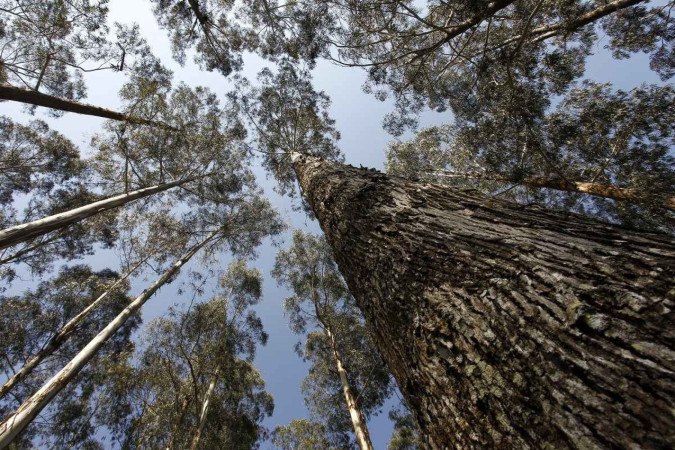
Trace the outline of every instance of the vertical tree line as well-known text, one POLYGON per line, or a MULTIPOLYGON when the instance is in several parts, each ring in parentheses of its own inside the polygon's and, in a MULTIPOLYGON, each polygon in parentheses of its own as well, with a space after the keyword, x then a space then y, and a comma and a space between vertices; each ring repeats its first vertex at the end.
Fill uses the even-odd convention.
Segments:
POLYGON ((94 135, 87 153, 40 119, 22 125, 16 118, 0 117, 0 362, 4 375, 0 396, 0 447, 98 448, 101 430, 121 448, 256 448, 268 436, 279 449, 374 448, 367 425, 393 393, 401 391, 403 407, 389 413, 394 426, 390 449, 470 447, 667 448, 673 445, 675 377, 672 357, 675 167, 673 156, 673 2, 637 0, 394 1, 156 0, 149 2, 159 26, 167 31, 174 60, 184 66, 189 53, 200 69, 217 72, 231 82, 221 97, 207 88, 174 83, 173 74, 152 53, 139 27, 108 22, 108 1, 0 0, 0 100, 23 103, 29 115, 44 106, 54 118, 82 114, 108 119, 94 135), (289 247, 278 251, 272 275, 291 295, 282 303, 292 331, 302 337, 295 350, 310 368, 301 388, 310 416, 268 431, 262 424, 275 405, 252 359, 268 338, 254 310, 261 299, 261 273, 247 265, 264 239, 281 234, 285 224, 256 183, 256 164, 274 178, 276 191, 293 197, 319 223, 325 237, 294 231, 289 247), (365 72, 364 93, 394 103, 382 126, 394 138, 386 150, 386 173, 345 165, 328 94, 313 87, 312 70, 324 62, 365 72), (598 50, 619 60, 643 53, 660 81, 626 89, 584 78, 587 62, 598 50), (86 73, 109 70, 125 77, 116 110, 86 104, 86 73), (176 279, 182 305, 145 326, 140 339, 133 339, 143 305, 154 296, 170 297, 176 279), (420 116, 429 110, 452 113, 448 124, 419 129, 420 116), (252 81, 242 75, 247 51, 269 62, 252 81), (116 270, 96 270, 73 261, 95 254, 116 270), (15 283, 25 275, 43 280, 22 293, 15 283))

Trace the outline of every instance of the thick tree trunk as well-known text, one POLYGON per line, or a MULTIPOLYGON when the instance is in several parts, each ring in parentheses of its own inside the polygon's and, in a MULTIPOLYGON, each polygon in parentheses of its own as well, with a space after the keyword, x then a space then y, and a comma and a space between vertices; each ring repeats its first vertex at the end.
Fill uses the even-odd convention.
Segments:
POLYGON ((197 178, 188 178, 186 179, 158 185, 107 198, 103 200, 30 222, 14 226, 0 231, 0 250, 12 246, 85 219, 99 213, 113 209, 139 199, 194 181, 197 178))
POLYGON ((178 131, 176 128, 164 123, 160 122, 127 115, 119 112, 103 108, 53 96, 32 90, 24 89, 6 84, 0 82, 0 100, 7 100, 39 106, 45 107, 57 110, 105 118, 140 125, 144 125, 153 126, 178 131))
POLYGON ((61 346, 83 321, 98 305, 139 267, 148 258, 138 263, 123 276, 115 281, 107 290, 78 314, 65 324, 48 342, 40 351, 36 354, 19 370, 11 377, 7 381, 0 389, 0 400, 18 383, 30 375, 35 368, 46 358, 50 356, 61 347, 61 346))
POLYGON ((77 374, 93 357, 112 335, 121 328, 128 318, 135 314, 150 297, 179 271, 181 267, 185 264, 205 245, 217 236, 219 232, 214 232, 205 239, 191 248, 175 263, 157 279, 154 283, 135 299, 122 311, 77 354, 73 359, 48 381, 34 394, 23 403, 13 414, 0 424, 0 449, 6 448, 19 433, 32 422, 37 415, 77 374))
MULTIPOLYGON (((636 203, 642 202, 643 200, 635 189, 621 187, 594 182, 570 181, 559 178, 541 176, 533 177, 529 177, 519 181, 515 181, 508 177, 478 173, 457 173, 441 171, 436 171, 435 174, 442 176, 451 178, 480 179, 484 180, 518 184, 534 188, 545 188, 563 191, 583 193, 594 196, 612 199, 618 201, 624 201, 636 203)), ((666 208, 675 210, 675 197, 666 197, 661 205, 666 208)))
POLYGON ((342 359, 338 350, 335 337, 329 328, 324 328, 325 332, 330 339, 333 355, 338 373, 340 378, 341 385, 354 431, 357 444, 360 450, 373 450, 373 448, 368 429, 365 419, 360 409, 357 404, 356 399, 348 381, 347 372, 343 364, 342 359))
POLYGON ((376 343, 418 421, 430 448, 672 448, 675 438, 675 351, 674 305, 675 243, 666 235, 642 234, 577 216, 528 209, 521 206, 431 184, 424 184, 295 154, 295 168, 305 196, 319 220, 350 289, 365 316, 376 343))
POLYGON ((217 370, 210 382, 207 390, 205 394, 201 409, 200 414, 198 425, 192 440, 190 448, 192 450, 197 450, 199 443, 205 424, 209 406, 210 401, 216 385, 218 377, 218 372, 217 370))

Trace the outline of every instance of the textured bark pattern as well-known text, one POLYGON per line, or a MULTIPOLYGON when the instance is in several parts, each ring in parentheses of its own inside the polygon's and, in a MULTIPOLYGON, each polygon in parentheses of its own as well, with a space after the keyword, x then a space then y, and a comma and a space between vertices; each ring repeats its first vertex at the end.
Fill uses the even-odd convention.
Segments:
POLYGON ((122 121, 133 124, 153 126, 178 131, 176 128, 164 123, 127 115, 119 112, 95 106, 53 96, 45 94, 32 90, 24 89, 6 84, 0 84, 0 100, 9 100, 64 111, 122 121))
POLYGON ((320 222, 348 284, 363 311, 377 345, 417 417, 429 448, 671 448, 675 441, 675 363, 673 318, 675 245, 668 236, 636 233, 576 216, 530 209, 441 186, 416 183, 370 171, 308 157, 296 157, 295 168, 306 198, 320 222))

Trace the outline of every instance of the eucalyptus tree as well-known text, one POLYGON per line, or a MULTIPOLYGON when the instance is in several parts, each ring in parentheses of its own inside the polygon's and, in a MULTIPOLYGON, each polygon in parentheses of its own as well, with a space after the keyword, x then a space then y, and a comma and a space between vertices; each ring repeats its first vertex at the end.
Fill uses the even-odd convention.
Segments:
POLYGON ((271 28, 284 28, 294 20, 305 27, 306 47, 319 49, 310 57, 322 57, 341 65, 364 68, 368 74, 367 89, 379 98, 394 94, 398 113, 390 116, 387 122, 388 129, 397 134, 415 123, 414 116, 426 106, 439 110, 452 109, 457 117, 495 109, 498 97, 520 105, 524 111, 535 106, 531 101, 562 93, 572 81, 583 74, 584 62, 602 32, 610 37, 607 45, 617 58, 639 51, 650 53, 653 68, 665 79, 672 75, 672 24, 668 15, 673 2, 662 2, 650 8, 644 0, 616 0, 604 3, 581 0, 561 2, 544 0, 452 1, 363 1, 323 0, 290 2, 276 1, 255 2, 263 6, 249 9, 251 20, 271 28), (309 20, 317 10, 321 12, 321 19, 309 20))
MULTIPOLYGON (((63 267, 55 278, 41 283, 34 289, 19 295, 0 297, 1 316, 0 321, 0 371, 14 383, 9 391, 3 386, 0 402, 0 415, 4 419, 13 410, 30 396, 32 392, 66 361, 73 357, 101 328, 126 307, 129 300, 127 292, 130 284, 110 269, 97 272, 84 265, 63 267), (59 337, 63 328, 94 301, 107 292, 106 298, 70 331, 66 340, 59 337), (49 348, 51 352, 31 371, 18 379, 12 377, 21 366, 49 348)), ((39 425, 29 427, 16 443, 21 447, 32 447, 31 442, 51 448, 91 448, 100 445, 90 418, 96 412, 103 379, 111 375, 103 361, 116 359, 133 347, 129 337, 141 322, 138 316, 132 316, 94 359, 91 365, 81 371, 64 391, 43 411, 39 425)))
POLYGON ((291 289, 293 295, 285 300, 284 308, 289 318, 291 329, 296 333, 306 335, 304 350, 298 345, 298 352, 311 363, 310 373, 303 382, 303 391, 312 416, 320 419, 337 444, 344 447, 350 440, 346 433, 351 430, 360 449, 372 449, 366 420, 377 412, 391 392, 392 386, 390 376, 372 344, 360 316, 336 266, 327 243, 320 237, 295 231, 290 249, 279 251, 272 274, 280 284, 291 289))
POLYGON ((418 426, 413 416, 403 403, 400 407, 393 409, 389 412, 389 418, 392 422, 394 426, 393 432, 387 446, 387 450, 416 450, 421 449, 423 445, 418 426))
POLYGON ((5 247, 47 234, 101 213, 168 190, 180 186, 183 194, 190 194, 177 196, 186 201, 195 201, 194 197, 211 195, 206 191, 215 191, 217 196, 239 188, 249 182, 238 178, 244 173, 236 168, 241 166, 240 158, 243 135, 242 125, 220 108, 215 95, 202 88, 191 89, 183 85, 170 92, 171 74, 160 66, 156 60, 149 58, 135 67, 130 80, 122 89, 122 99, 138 114, 145 117, 164 117, 181 128, 181 132, 165 127, 150 127, 128 124, 108 124, 106 134, 94 139, 93 144, 99 150, 92 164, 96 172, 96 181, 103 192, 124 192, 94 201, 27 223, 19 223, 0 231, 0 247, 5 247), (165 100, 164 95, 169 95, 169 101, 165 100))
POLYGON ((336 143, 341 136, 335 127, 335 121, 329 117, 330 98, 322 91, 316 92, 312 86, 309 68, 285 58, 278 63, 276 73, 267 68, 259 72, 256 85, 252 85, 247 79, 237 77, 237 89, 228 95, 232 102, 233 111, 244 118, 248 123, 253 137, 252 148, 261 155, 263 165, 278 183, 276 190, 283 194, 295 194, 295 177, 290 161, 290 153, 299 152, 334 159, 342 158, 336 143))
POLYGON ((146 260, 141 260, 123 274, 106 286, 104 291, 78 313, 71 318, 52 335, 47 342, 43 344, 39 350, 25 360, 25 363, 17 370, 13 370, 12 374, 0 388, 0 400, 4 397, 19 383, 28 376, 40 365, 48 358, 52 356, 64 343, 73 334, 77 331, 93 312, 102 307, 105 301, 123 286, 126 281, 146 260))
POLYGON ((195 61, 204 69, 211 71, 215 70, 226 76, 242 67, 242 52, 245 47, 246 38, 244 30, 233 20, 235 2, 228 0, 153 0, 155 15, 161 27, 168 31, 174 59, 182 65, 185 63, 187 51, 195 49, 195 61))
POLYGON ((259 270, 249 269, 243 261, 234 261, 220 278, 219 293, 207 302, 192 304, 186 308, 171 311, 168 317, 155 319, 146 330, 138 366, 127 368, 122 376, 114 380, 110 400, 111 414, 117 422, 116 432, 124 447, 139 448, 222 448, 245 449, 254 448, 265 436, 261 421, 272 413, 273 403, 271 395, 264 391, 264 382, 252 363, 257 346, 265 344, 267 337, 260 320, 252 309, 260 301, 262 280, 259 270))
POLYGON ((101 70, 112 70, 121 71, 130 66, 135 57, 141 57, 148 52, 147 45, 140 37, 137 26, 126 27, 118 24, 114 24, 114 40, 109 37, 111 31, 107 21, 108 9, 106 0, 56 0, 42 1, 20 0, 1 0, 0 5, 0 15, 3 27, 0 37, 0 82, 13 84, 64 99, 77 100, 85 96, 83 73, 101 70))
POLYGON ((277 448, 281 450, 333 450, 337 449, 331 443, 325 426, 318 422, 305 419, 294 419, 287 425, 277 426, 272 434, 272 444, 277 448))
POLYGON ((538 448, 546 445, 558 448, 668 446, 674 423, 669 413, 675 401, 675 379, 670 355, 673 335, 665 331, 673 319, 671 274, 675 272, 675 247, 670 236, 632 231, 574 215, 529 208, 472 192, 415 182, 296 153, 293 161, 303 193, 320 223, 349 289, 363 314, 374 341, 419 424, 428 448, 458 446, 538 448))
MULTIPOLYGON (((9 228, 98 200, 97 195, 89 189, 89 180, 85 161, 81 160, 77 147, 62 135, 52 130, 43 121, 32 121, 27 126, 16 123, 6 117, 0 117, 0 228, 9 228)), ((113 243, 116 231, 110 225, 111 214, 103 214, 98 220, 92 221, 85 227, 75 224, 65 230, 47 234, 24 245, 0 252, 1 276, 11 281, 14 275, 14 264, 25 263, 35 277, 48 270, 54 261, 60 258, 72 259, 91 252, 97 242, 107 246, 113 243)))
POLYGON ((0 100, 6 100, 18 102, 28 105, 46 107, 51 109, 59 114, 62 112, 71 112, 110 119, 131 123, 168 128, 173 128, 169 125, 135 116, 101 107, 49 95, 27 89, 20 88, 5 84, 0 84, 0 100))
POLYGON ((672 86, 643 86, 627 92, 621 90, 613 91, 609 85, 586 82, 571 91, 544 119, 537 138, 518 145, 510 137, 495 133, 487 133, 481 128, 468 128, 450 125, 422 130, 412 141, 391 143, 387 156, 387 173, 417 178, 421 180, 480 189, 487 193, 501 192, 526 203, 541 201, 547 206, 562 207, 633 225, 668 228, 668 213, 660 208, 675 209, 674 162, 669 150, 675 142, 670 121, 675 112, 672 86), (537 192, 541 188, 567 192, 537 192), (579 193, 590 194, 591 198, 580 198, 579 193))
MULTIPOLYGON (((155 200, 164 209, 155 211, 160 224, 170 224, 172 229, 148 228, 147 235, 162 233, 164 241, 170 243, 159 257, 153 255, 161 275, 100 331, 86 346, 0 425, 0 444, 6 445, 20 433, 50 401, 104 347, 106 343, 161 287, 176 277, 181 268, 201 251, 207 263, 214 263, 221 252, 226 250, 243 257, 251 256, 263 239, 270 235, 278 234, 284 226, 267 200, 262 199, 247 163, 247 154, 235 148, 228 149, 219 148, 215 158, 221 158, 213 165, 228 175, 212 183, 204 183, 194 192, 187 192, 185 196, 155 200), (181 211, 180 204, 185 199, 190 200, 190 209, 181 211), (166 269, 167 261, 174 261, 166 269)), ((167 170, 182 169, 178 161, 172 161, 167 170)), ((148 173, 147 177, 160 175, 148 173)), ((137 227, 134 232, 141 232, 137 227)))
POLYGON ((182 247, 180 256, 147 288, 124 308, 59 371, 29 398, 25 400, 17 410, 0 424, 0 445, 7 446, 40 413, 61 390, 68 386, 71 381, 98 353, 156 292, 168 282, 175 278, 182 267, 201 251, 207 253, 203 256, 212 260, 226 248, 236 255, 249 256, 266 236, 278 233, 282 226, 269 204, 260 198, 258 192, 244 192, 238 196, 234 194, 229 195, 229 202, 222 201, 216 205, 196 205, 195 210, 178 222, 184 227, 183 233, 171 235, 175 241, 182 236, 181 246, 174 242, 172 248, 182 247))

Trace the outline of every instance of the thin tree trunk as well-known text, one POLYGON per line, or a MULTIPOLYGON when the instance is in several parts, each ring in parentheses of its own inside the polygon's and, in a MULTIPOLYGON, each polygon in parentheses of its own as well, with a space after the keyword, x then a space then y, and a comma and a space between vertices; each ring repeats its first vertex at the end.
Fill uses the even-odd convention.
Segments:
POLYGON ((218 371, 216 371, 213 376, 210 382, 203 401, 198 424, 197 428, 192 440, 190 448, 192 450, 197 450, 199 443, 205 424, 208 411, 209 404, 215 388, 217 382, 218 376, 218 371))
MULTIPOLYGON (((508 177, 500 176, 496 175, 492 176, 479 173, 447 173, 441 170, 440 175, 452 178, 479 179, 490 181, 495 181, 518 184, 530 187, 539 188, 546 188, 570 192, 577 192, 600 197, 612 199, 618 201, 625 201, 635 203, 641 203, 643 200, 635 189, 625 188, 594 182, 570 181, 559 178, 539 176, 541 177, 529 177, 517 182, 508 177)), ((675 197, 666 197, 662 204, 664 208, 675 210, 675 197)))
POLYGON ((340 378, 342 388, 345 399, 354 430, 355 438, 360 450, 373 450, 373 448, 368 429, 365 419, 361 411, 356 402, 356 399, 350 386, 347 376, 347 372, 344 366, 336 344, 335 337, 329 327, 324 328, 324 329, 331 342, 331 346, 338 373, 340 378))
POLYGON ((184 419, 189 403, 187 396, 183 400, 181 404, 180 413, 176 418, 172 427, 171 437, 167 445, 166 450, 173 450, 174 446, 174 442, 180 426, 184 419))
POLYGON ((204 246, 218 235, 218 231, 212 233, 204 240, 192 247, 148 288, 124 309, 65 366, 17 409, 13 414, 0 424, 0 449, 6 448, 19 433, 28 426, 31 422, 50 401, 56 395, 60 392, 95 355, 111 336, 123 326, 127 319, 137 312, 150 297, 169 280, 204 246))
POLYGON ((19 102, 69 112, 121 121, 133 124, 153 126, 171 130, 178 131, 176 128, 164 123, 133 116, 100 107, 82 103, 49 95, 33 90, 24 89, 6 84, 0 82, 0 100, 6 100, 19 102))
POLYGON ((14 226, 0 231, 0 250, 34 238, 82 220, 99 213, 113 209, 139 199, 194 181, 195 177, 185 179, 141 189, 102 200, 80 207, 30 222, 14 226))
POLYGON ((524 208, 519 205, 437 185, 417 183, 371 171, 294 154, 294 166, 302 188, 330 243, 341 271, 366 318, 376 344, 419 423, 429 448, 670 448, 675 440, 675 351, 675 293, 672 280, 675 273, 675 244, 670 236, 635 232, 578 216, 524 208))
POLYGON ((69 321, 50 339, 48 343, 3 385, 0 389, 0 400, 18 383, 30 375, 35 368, 46 358, 52 355, 69 337, 92 311, 113 291, 137 269, 137 268, 149 258, 145 258, 128 271, 120 278, 113 283, 107 290, 78 314, 69 321))

